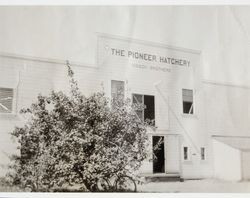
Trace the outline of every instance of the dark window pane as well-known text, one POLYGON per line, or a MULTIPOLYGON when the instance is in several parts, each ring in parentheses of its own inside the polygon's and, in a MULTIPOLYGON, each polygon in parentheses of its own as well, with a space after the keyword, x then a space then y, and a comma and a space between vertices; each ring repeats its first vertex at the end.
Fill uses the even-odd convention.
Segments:
POLYGON ((201 160, 205 160, 205 148, 203 146, 201 149, 201 160))
POLYGON ((188 160, 188 147, 184 147, 184 160, 188 160))
POLYGON ((189 114, 193 114, 193 109, 192 104, 194 103, 190 102, 187 102, 183 101, 183 113, 189 114))
POLYGON ((147 120, 154 121, 155 117, 155 105, 154 96, 145 95, 144 98, 144 103, 145 107, 144 112, 144 118, 145 122, 147 120))

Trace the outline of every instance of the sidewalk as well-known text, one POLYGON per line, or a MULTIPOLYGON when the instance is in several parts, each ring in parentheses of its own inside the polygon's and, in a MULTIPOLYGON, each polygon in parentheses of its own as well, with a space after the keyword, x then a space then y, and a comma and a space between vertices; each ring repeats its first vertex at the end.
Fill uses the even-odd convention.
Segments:
POLYGON ((152 182, 141 185, 138 186, 138 192, 155 192, 176 193, 250 193, 250 181, 238 182, 221 181, 219 180, 205 179, 207 180, 186 180, 183 182, 152 182))

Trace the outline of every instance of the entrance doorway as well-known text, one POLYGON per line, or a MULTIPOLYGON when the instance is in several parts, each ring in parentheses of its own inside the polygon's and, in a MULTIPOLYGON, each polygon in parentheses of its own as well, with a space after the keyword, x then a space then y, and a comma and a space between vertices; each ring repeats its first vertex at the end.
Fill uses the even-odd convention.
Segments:
POLYGON ((153 173, 164 173, 165 171, 165 160, 164 143, 164 136, 153 136, 153 152, 154 156, 153 161, 153 173), (158 145, 158 149, 155 150, 156 145, 158 145))

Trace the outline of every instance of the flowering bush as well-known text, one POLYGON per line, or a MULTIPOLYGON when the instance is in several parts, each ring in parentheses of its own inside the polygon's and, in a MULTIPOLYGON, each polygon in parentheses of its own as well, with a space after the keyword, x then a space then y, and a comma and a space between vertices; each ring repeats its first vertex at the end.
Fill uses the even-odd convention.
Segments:
POLYGON ((70 81, 71 91, 69 96, 62 92, 53 92, 48 96, 39 95, 36 103, 32 104, 30 108, 21 110, 21 113, 30 115, 28 120, 23 127, 16 128, 11 134, 18 139, 20 155, 12 157, 11 172, 7 175, 12 185, 18 185, 24 188, 30 188, 31 191, 52 191, 57 188, 73 185, 84 186, 85 190, 90 191, 97 191, 97 180, 100 178, 110 179, 113 175, 129 175, 136 178, 136 172, 147 155, 146 149, 148 144, 145 125, 137 117, 134 108, 128 100, 121 103, 121 100, 117 106, 113 101, 111 108, 109 99, 102 92, 86 97, 79 91, 77 84, 73 77, 73 72, 68 63, 68 74, 70 81))

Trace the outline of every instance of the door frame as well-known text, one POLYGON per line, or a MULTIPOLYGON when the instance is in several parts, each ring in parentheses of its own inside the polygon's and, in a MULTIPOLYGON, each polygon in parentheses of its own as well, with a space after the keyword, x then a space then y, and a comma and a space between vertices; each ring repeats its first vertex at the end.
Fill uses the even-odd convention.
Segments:
MULTIPOLYGON (((172 172, 168 172, 167 159, 168 155, 167 148, 168 142, 168 138, 172 136, 178 136, 178 157, 178 171, 182 176, 182 165, 181 161, 182 155, 181 151, 182 147, 181 135, 180 134, 168 133, 169 134, 163 133, 154 133, 150 132, 148 134, 152 142, 151 147, 153 144, 153 136, 163 136, 164 138, 164 152, 165 162, 164 160, 165 166, 165 172, 163 173, 158 173, 161 174, 165 174, 170 173, 172 172)), ((153 159, 152 162, 152 166, 151 164, 152 169, 151 170, 154 175, 155 173, 153 171, 153 159)), ((153 151, 153 148, 151 148, 151 151, 153 151)))

